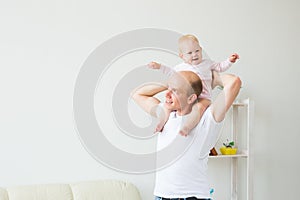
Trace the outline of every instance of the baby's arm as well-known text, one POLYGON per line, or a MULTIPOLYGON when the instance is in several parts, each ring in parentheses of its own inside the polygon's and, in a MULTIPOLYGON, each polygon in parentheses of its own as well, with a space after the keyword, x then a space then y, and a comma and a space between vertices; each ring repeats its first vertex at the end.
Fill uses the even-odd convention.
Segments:
POLYGON ((193 105, 192 110, 189 114, 185 116, 182 127, 181 128, 179 132, 182 136, 187 136, 190 131, 198 124, 204 112, 207 108, 210 105, 211 101, 207 99, 200 99, 197 103, 193 105))
POLYGON ((235 63, 238 58, 239 60, 239 55, 236 53, 232 54, 229 58, 229 60, 231 63, 235 63))
POLYGON ((222 62, 218 62, 214 63, 211 67, 211 70, 219 72, 223 72, 230 68, 234 62, 235 63, 239 57, 239 55, 237 53, 233 53, 228 59, 222 62))
POLYGON ((156 62, 150 62, 148 65, 149 68, 154 69, 160 69, 161 68, 161 64, 160 64, 156 62))
POLYGON ((163 73, 164 74, 168 76, 171 76, 174 71, 172 68, 158 63, 156 62, 150 62, 147 66, 152 69, 157 69, 162 71, 163 73))

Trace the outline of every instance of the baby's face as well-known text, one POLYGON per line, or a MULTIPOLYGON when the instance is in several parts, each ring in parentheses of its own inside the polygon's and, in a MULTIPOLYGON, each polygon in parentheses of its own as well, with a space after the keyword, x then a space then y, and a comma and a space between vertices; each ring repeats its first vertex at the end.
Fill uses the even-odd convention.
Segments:
POLYGON ((181 46, 181 51, 180 56, 184 61, 185 62, 192 65, 197 65, 201 63, 202 61, 202 49, 198 43, 192 40, 186 40, 181 46))

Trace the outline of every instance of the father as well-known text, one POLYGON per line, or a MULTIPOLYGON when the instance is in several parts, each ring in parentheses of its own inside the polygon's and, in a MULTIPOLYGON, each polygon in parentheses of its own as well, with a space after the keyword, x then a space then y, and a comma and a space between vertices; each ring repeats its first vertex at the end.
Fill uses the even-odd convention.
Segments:
POLYGON ((156 180, 154 192, 156 200, 164 200, 168 199, 185 200, 210 199, 209 186, 209 182, 207 176, 207 163, 210 150, 216 143, 220 132, 225 115, 235 99, 240 89, 241 82, 238 77, 231 75, 222 75, 221 80, 224 87, 213 103, 206 110, 197 126, 191 132, 186 138, 178 134, 181 122, 185 115, 191 112, 193 106, 202 90, 201 80, 198 75, 190 71, 182 71, 172 75, 168 81, 167 86, 152 84, 142 85, 133 92, 132 96, 136 103, 147 112, 153 116, 158 117, 157 108, 161 102, 154 96, 159 93, 166 90, 165 99, 164 103, 172 112, 162 132, 158 135, 157 148, 160 150, 168 146, 176 138, 189 141, 189 146, 181 157, 168 166, 156 173, 156 180))

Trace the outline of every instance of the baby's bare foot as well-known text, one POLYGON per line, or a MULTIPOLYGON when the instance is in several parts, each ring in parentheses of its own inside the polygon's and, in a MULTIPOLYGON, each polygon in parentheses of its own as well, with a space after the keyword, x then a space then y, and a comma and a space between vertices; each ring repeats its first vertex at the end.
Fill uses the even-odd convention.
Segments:
POLYGON ((186 137, 189 133, 190 131, 190 129, 186 127, 182 127, 179 132, 179 134, 186 137))
POLYGON ((167 122, 163 120, 161 121, 157 124, 157 125, 155 129, 155 132, 162 132, 165 124, 167 122))

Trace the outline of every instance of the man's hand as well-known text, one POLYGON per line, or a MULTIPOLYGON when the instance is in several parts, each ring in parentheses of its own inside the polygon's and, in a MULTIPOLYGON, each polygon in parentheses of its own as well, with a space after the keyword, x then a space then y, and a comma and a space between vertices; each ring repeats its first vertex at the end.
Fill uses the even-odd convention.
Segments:
POLYGON ((238 58, 239 60, 239 55, 236 53, 232 54, 229 58, 229 60, 231 63, 235 63, 238 58))
POLYGON ((147 66, 152 69, 160 69, 161 65, 161 64, 154 62, 150 62, 147 66))

